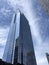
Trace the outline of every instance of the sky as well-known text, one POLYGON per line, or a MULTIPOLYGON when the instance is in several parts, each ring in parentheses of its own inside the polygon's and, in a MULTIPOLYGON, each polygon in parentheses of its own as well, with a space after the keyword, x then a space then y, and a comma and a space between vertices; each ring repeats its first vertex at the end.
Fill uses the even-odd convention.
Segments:
POLYGON ((6 43, 8 35, 9 29, 10 29, 10 25, 12 20, 12 15, 13 17, 14 12, 17 12, 18 8, 20 12, 24 14, 27 19, 30 26, 32 37, 34 44, 35 54, 37 62, 37 65, 48 65, 48 64, 45 53, 49 53, 49 17, 46 13, 42 7, 39 3, 38 0, 32 0, 34 1, 30 0, 0 0, 0 58, 2 58, 4 51, 4 50, 6 43))

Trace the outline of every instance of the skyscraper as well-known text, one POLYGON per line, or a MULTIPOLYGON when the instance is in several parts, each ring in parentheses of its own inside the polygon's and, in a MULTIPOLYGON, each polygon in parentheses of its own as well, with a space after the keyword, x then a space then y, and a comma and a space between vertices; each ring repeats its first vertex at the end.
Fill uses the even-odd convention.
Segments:
POLYGON ((14 64, 20 63, 20 64, 24 64, 24 65, 38 65, 36 64, 35 53, 34 53, 34 46, 33 46, 32 36, 31 35, 30 27, 28 22, 26 18, 23 14, 19 14, 19 17, 20 19, 18 19, 18 21, 17 21, 17 15, 14 16, 14 20, 13 20, 14 21, 13 24, 11 24, 10 32, 9 32, 9 36, 8 36, 7 42, 5 47, 5 51, 4 50, 3 61, 9 62, 8 63, 14 63, 14 64), (18 24, 20 23, 20 26, 18 25, 18 27, 17 26, 16 22, 19 22, 18 24), (16 38, 17 34, 16 33, 19 32, 19 36, 16 38), (16 30, 16 27, 19 29, 19 31, 16 30), (19 26, 20 28, 18 28, 19 26), (20 21, 20 22, 19 21, 20 21))
POLYGON ((21 50, 23 54, 23 61, 24 65, 28 65, 26 64, 30 65, 36 65, 36 63, 35 56, 33 43, 31 33, 30 27, 28 21, 24 15, 22 14, 20 14, 20 45, 21 49, 24 49, 22 50, 21 50), (27 54, 30 53, 30 55, 27 54), (29 58, 30 62, 28 60, 29 58), (28 57, 28 58, 27 59, 27 57, 28 57), (31 63, 32 63, 33 64, 31 64, 31 63))

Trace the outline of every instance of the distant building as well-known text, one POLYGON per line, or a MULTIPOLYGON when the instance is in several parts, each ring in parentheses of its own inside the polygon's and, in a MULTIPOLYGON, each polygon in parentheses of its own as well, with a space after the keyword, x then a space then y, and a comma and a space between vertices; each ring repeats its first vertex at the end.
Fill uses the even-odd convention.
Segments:
POLYGON ((46 55, 48 63, 49 63, 49 54, 47 52, 46 55))

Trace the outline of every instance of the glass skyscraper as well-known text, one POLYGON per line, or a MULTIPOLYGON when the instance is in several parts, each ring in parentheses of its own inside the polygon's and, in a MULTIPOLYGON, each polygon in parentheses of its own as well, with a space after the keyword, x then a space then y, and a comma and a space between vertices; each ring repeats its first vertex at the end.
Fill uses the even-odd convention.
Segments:
POLYGON ((33 40, 32 39, 30 28, 29 24, 25 16, 22 14, 19 13, 18 14, 15 14, 15 16, 13 17, 13 23, 11 24, 11 27, 9 32, 8 39, 7 39, 7 42, 5 47, 5 51, 4 51, 3 60, 6 61, 6 62, 14 64, 13 63, 16 64, 16 63, 24 64, 24 65, 38 65, 36 64, 36 59, 35 59, 35 52, 34 52, 33 40), (19 14, 19 19, 18 19, 19 21, 17 21, 18 15, 19 14), (17 28, 20 30, 18 31, 17 28), (17 22, 20 22, 17 24, 17 22), (16 32, 19 32, 19 33, 16 32), (18 34, 18 37, 17 37, 18 34), (18 27, 17 26, 18 25, 18 27), (19 24, 19 25, 18 24, 19 24), (19 27, 19 28, 18 27, 19 27), (16 33, 17 33, 17 34, 16 33))

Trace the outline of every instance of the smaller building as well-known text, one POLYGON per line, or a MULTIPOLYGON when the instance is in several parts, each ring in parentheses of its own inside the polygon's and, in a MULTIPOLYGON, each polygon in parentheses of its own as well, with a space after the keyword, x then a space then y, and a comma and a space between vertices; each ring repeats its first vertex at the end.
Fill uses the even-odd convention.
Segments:
POLYGON ((46 55, 48 63, 49 63, 49 54, 47 52, 46 55))

